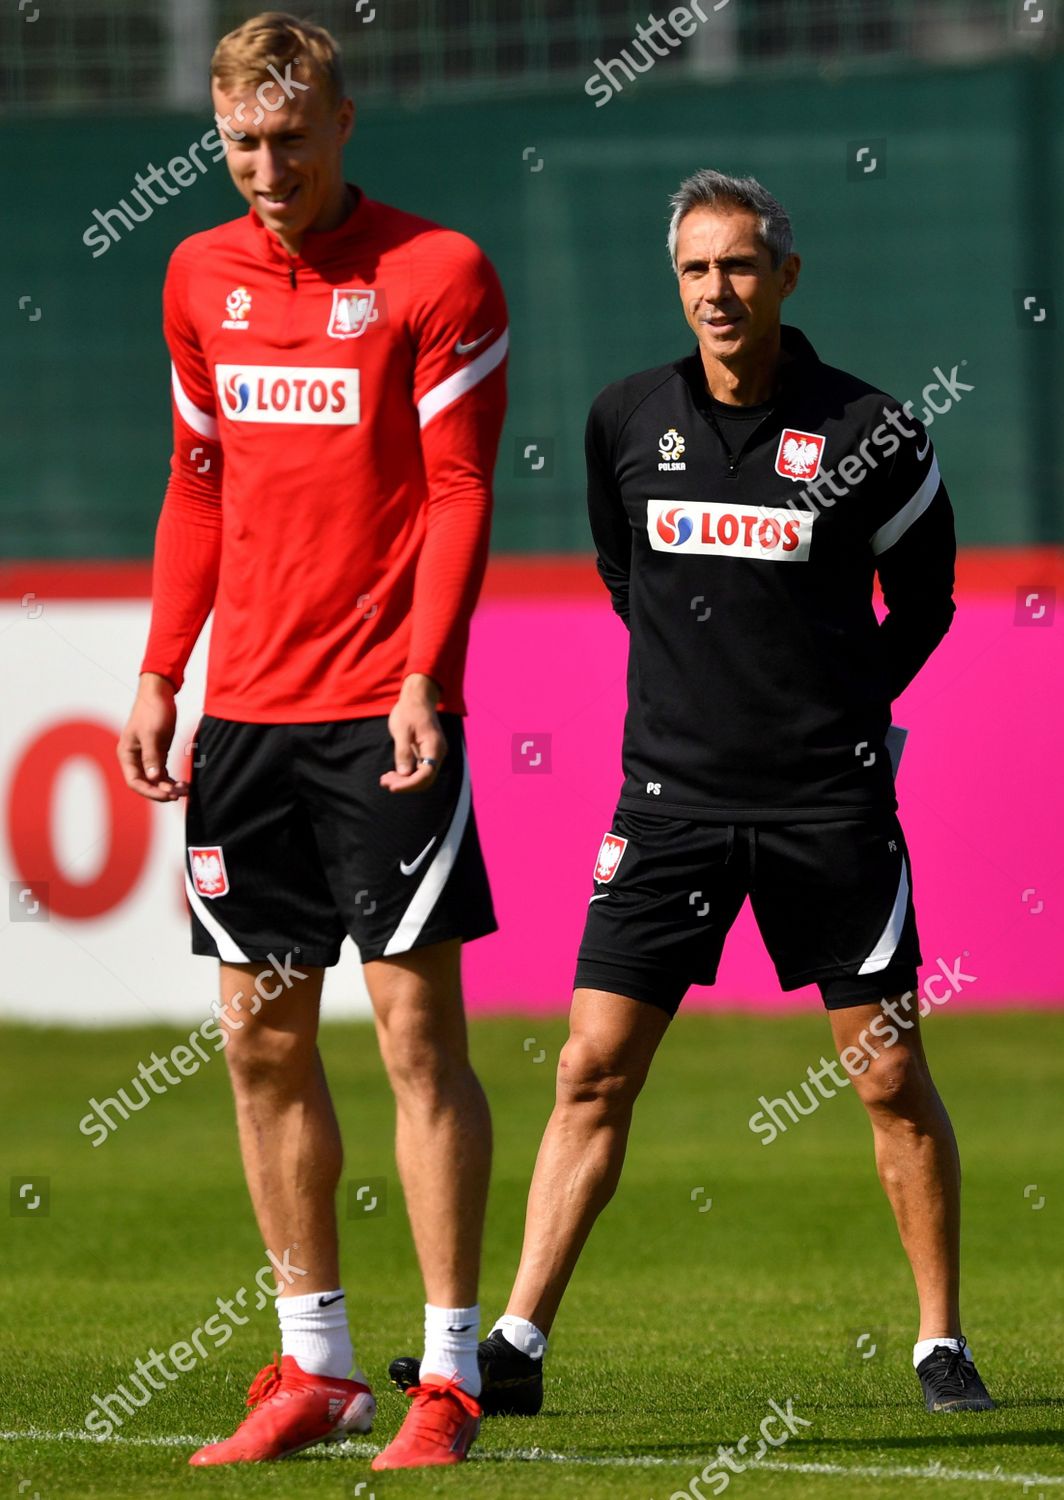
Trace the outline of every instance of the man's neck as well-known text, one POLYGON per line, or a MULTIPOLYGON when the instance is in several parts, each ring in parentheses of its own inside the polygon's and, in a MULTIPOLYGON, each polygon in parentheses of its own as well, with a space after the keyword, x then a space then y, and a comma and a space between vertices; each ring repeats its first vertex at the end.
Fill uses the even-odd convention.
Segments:
POLYGON ((306 233, 326 232, 341 226, 353 211, 358 199, 358 193, 341 180, 337 193, 332 195, 315 220, 307 229, 296 235, 288 236, 276 232, 278 240, 289 255, 294 257, 299 256, 306 233))
POLYGON ((770 400, 777 388, 782 357, 778 330, 774 340, 746 354, 741 362, 725 362, 711 357, 702 349, 702 365, 709 394, 716 400, 726 404, 739 406, 758 405, 770 400))

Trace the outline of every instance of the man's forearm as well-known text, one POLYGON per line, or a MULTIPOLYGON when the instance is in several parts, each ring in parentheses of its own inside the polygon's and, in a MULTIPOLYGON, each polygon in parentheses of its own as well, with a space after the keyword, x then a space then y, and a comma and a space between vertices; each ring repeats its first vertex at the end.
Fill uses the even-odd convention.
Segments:
POLYGON ((889 696, 893 702, 913 680, 948 632, 955 610, 954 602, 950 599, 942 602, 936 610, 925 608, 917 615, 895 610, 887 615, 879 627, 879 636, 885 657, 889 696))
POLYGON ((152 620, 141 670, 145 676, 165 679, 176 692, 182 684, 185 665, 213 605, 217 585, 221 540, 221 510, 170 486, 157 527, 152 578, 152 620))
POLYGON ((610 566, 600 554, 596 564, 597 570, 610 596, 613 609, 628 629, 629 626, 629 580, 627 574, 622 579, 617 569, 610 566))
POLYGON ((411 639, 406 664, 406 675, 431 679, 438 687, 443 681, 456 643, 464 640, 478 598, 487 561, 490 496, 478 492, 460 501, 457 497, 430 512, 425 540, 416 570, 413 599, 411 639))
POLYGON ((880 640, 892 702, 910 683, 948 632, 955 610, 953 598, 956 546, 953 515, 944 483, 940 487, 927 510, 877 557, 877 568, 887 613, 880 627, 880 640))

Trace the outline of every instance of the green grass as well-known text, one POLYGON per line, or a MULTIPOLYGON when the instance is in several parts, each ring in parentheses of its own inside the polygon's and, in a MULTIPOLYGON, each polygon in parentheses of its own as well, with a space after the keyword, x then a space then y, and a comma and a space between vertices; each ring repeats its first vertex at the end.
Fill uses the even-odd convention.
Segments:
MULTIPOLYGON (((76 1497, 217 1496, 359 1496, 604 1497, 668 1500, 708 1463, 718 1444, 754 1435, 772 1397, 812 1423, 773 1455, 778 1465, 832 1465, 842 1474, 758 1469, 731 1477, 736 1496, 870 1497, 1062 1494, 1062 1091, 1064 1015, 937 1015, 926 1024, 929 1052, 959 1135, 965 1166, 965 1310, 979 1365, 1001 1408, 990 1414, 931 1418, 923 1410, 909 1356, 915 1327, 911 1280, 874 1173, 867 1121, 849 1089, 766 1147, 746 1126, 758 1098, 794 1087, 830 1044, 823 1018, 680 1017, 665 1043, 639 1107, 621 1190, 594 1231, 551 1342, 545 1411, 538 1419, 488 1421, 470 1463, 456 1470, 371 1476, 368 1457, 398 1427, 404 1404, 384 1375, 393 1353, 418 1350, 422 1296, 391 1154, 392 1108, 369 1026, 327 1026, 322 1045, 346 1139, 345 1182, 387 1178, 387 1213, 343 1221, 343 1268, 359 1355, 376 1385, 381 1407, 372 1441, 344 1450, 314 1450, 280 1465, 194 1472, 186 1464, 189 1443, 230 1431, 242 1414, 245 1385, 278 1344, 270 1307, 123 1423, 120 1443, 57 1438, 81 1427, 93 1395, 114 1391, 138 1358, 188 1336, 223 1298, 252 1283, 263 1256, 242 1183, 224 1062, 220 1056, 125 1123, 98 1149, 77 1130, 90 1096, 112 1095, 153 1051, 167 1052, 181 1034, 154 1030, 89 1033, 9 1027, 0 1032, 5 1071, 3 1139, 8 1178, 51 1179, 48 1217, 7 1217, 0 1350, 0 1494, 54 1500, 76 1497), (877 1353, 862 1360, 855 1341, 871 1330, 877 1353), (906 1477, 937 1465, 966 1477, 906 1477), (525 1456, 535 1449, 567 1458, 564 1464, 525 1456)), ((481 1300, 489 1323, 502 1307, 517 1258, 528 1179, 550 1102, 563 1021, 486 1021, 473 1025, 474 1054, 494 1108, 497 1145, 481 1300)))

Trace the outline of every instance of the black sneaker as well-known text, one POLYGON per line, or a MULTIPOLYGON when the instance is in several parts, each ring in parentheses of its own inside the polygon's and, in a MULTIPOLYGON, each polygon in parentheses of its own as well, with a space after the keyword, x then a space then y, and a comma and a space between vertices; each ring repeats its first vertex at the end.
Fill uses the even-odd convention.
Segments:
MULTIPOLYGON (((543 1357, 536 1359, 516 1349, 498 1329, 478 1344, 477 1358, 482 1381, 482 1389, 479 1400, 484 1416, 535 1415, 540 1411, 543 1399, 543 1357)), ((388 1372, 392 1382, 402 1393, 417 1385, 420 1379, 420 1360, 411 1356, 401 1356, 391 1361, 388 1372)))
POLYGON ((964 1351, 966 1341, 962 1337, 959 1351, 939 1344, 917 1367, 925 1399, 926 1408, 930 1412, 994 1410, 995 1406, 976 1370, 974 1363, 967 1358, 964 1351))

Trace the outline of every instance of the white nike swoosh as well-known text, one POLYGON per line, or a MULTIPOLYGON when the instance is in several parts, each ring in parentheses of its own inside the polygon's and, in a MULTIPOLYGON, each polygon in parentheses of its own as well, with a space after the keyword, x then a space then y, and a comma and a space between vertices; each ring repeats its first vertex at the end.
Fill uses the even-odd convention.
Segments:
POLYGON ((607 892, 592 896, 589 900, 588 904, 601 899, 606 899, 609 893, 607 892))
POLYGON ((918 450, 916 456, 918 460, 922 460, 926 455, 930 448, 930 440, 928 437, 922 450, 918 450))
POLYGON ((486 341, 493 333, 495 329, 491 328, 484 335, 477 339, 464 344, 461 340, 457 341, 454 347, 455 353, 461 356, 469 353, 476 349, 486 341))
POLYGON ((400 870, 404 876, 409 876, 416 872, 436 841, 435 835, 417 857, 409 864, 400 859, 400 870))

